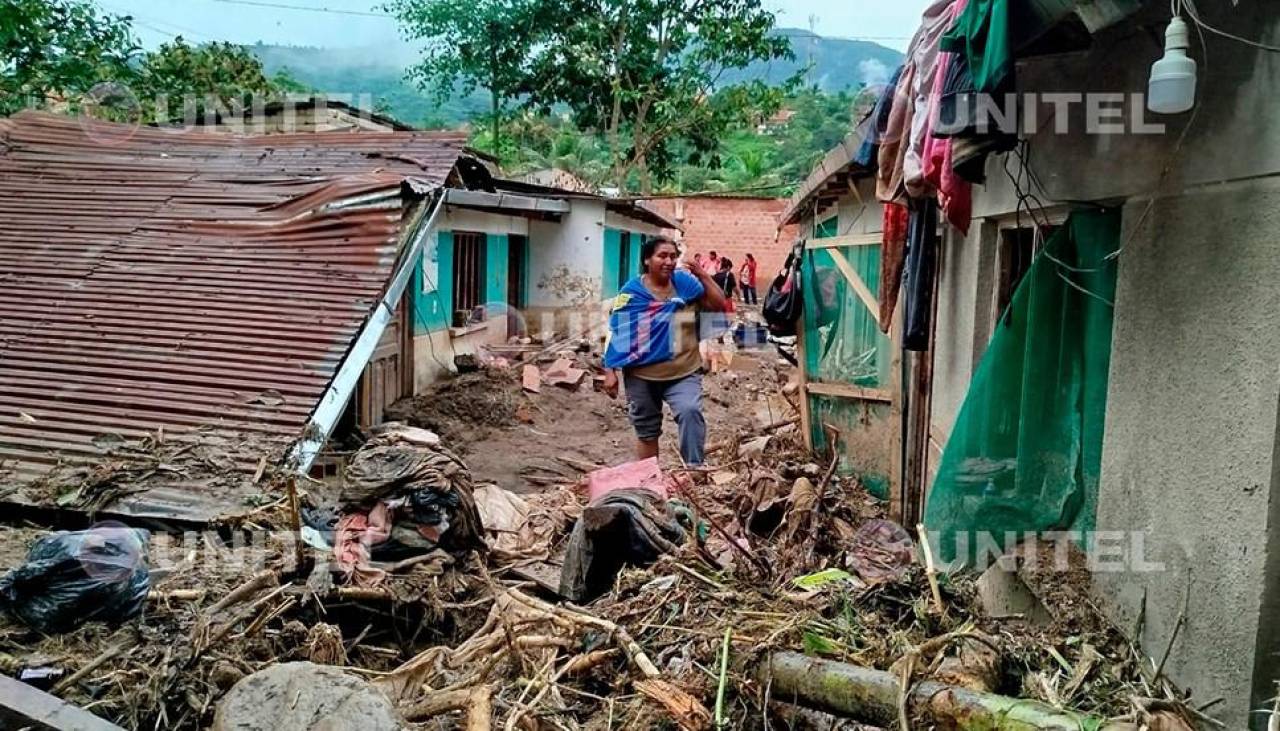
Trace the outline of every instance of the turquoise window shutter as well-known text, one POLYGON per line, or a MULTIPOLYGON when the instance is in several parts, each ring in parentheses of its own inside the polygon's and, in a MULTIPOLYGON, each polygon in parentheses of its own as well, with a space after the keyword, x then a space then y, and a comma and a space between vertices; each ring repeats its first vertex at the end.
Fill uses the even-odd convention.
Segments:
MULTIPOLYGON (((453 263, 454 243, 452 231, 441 231, 438 235, 436 258, 437 264, 437 277, 434 283, 436 296, 427 298, 432 315, 429 319, 432 331, 452 326, 453 292, 453 263)), ((433 282, 427 281, 426 286, 431 287, 433 282)))
POLYGON ((618 281, 619 270, 622 265, 620 260, 621 252, 621 240, 620 231, 610 228, 606 228, 604 234, 604 242, 602 278, 602 294, 605 299, 616 297, 619 292, 618 281))
POLYGON ((486 234, 485 302, 490 309, 494 308, 497 303, 506 303, 508 292, 508 260, 509 242, 506 234, 486 234))

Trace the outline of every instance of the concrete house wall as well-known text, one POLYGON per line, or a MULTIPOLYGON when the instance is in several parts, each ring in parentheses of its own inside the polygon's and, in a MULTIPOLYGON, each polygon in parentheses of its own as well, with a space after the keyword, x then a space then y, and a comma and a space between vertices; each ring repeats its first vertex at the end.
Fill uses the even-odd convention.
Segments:
POLYGON ((505 301, 507 270, 507 242, 510 235, 529 235, 529 221, 525 217, 504 215, 448 206, 427 237, 427 244, 411 285, 413 304, 415 390, 421 390, 452 369, 455 355, 475 353, 481 345, 505 343, 508 337, 507 318, 501 307, 491 306, 490 319, 484 323, 465 328, 451 327, 452 274, 451 261, 452 234, 456 231, 477 232, 485 235, 486 255, 486 301, 498 303, 505 301))
MULTIPOLYGON (((1140 121, 1167 124, 1164 134, 1084 134, 1087 105, 1072 106, 1063 135, 1044 116, 1031 140, 1031 161, 1054 215, 1064 214, 1069 200, 1122 206, 1122 230, 1097 522, 1099 531, 1121 531, 1130 547, 1132 532, 1141 531, 1146 562, 1162 568, 1147 571, 1130 555, 1126 571, 1096 573, 1095 587, 1121 627, 1131 627, 1144 612, 1141 648, 1159 657, 1172 635, 1191 582, 1185 620, 1165 670, 1202 703, 1220 696, 1227 700, 1214 709, 1230 728, 1265 727, 1266 717, 1248 712, 1265 706, 1280 679, 1280 447, 1277 426, 1280 409, 1280 248, 1280 119, 1274 102, 1280 91, 1280 56, 1206 34, 1208 65, 1197 38, 1192 53, 1201 62, 1196 113, 1140 121)), ((1016 199, 999 155, 988 161, 988 183, 974 188, 974 219, 967 237, 948 227, 942 240, 931 424, 931 467, 935 467, 997 319, 994 296, 999 229, 1015 223, 1016 199)), ((1154 9, 1099 34, 1088 52, 1019 63, 1019 86, 1026 91, 1125 94, 1124 120, 1133 120, 1131 93, 1144 90, 1150 64, 1160 55, 1159 35, 1146 32, 1148 24, 1162 33, 1165 19, 1154 9)), ((1204 9, 1204 20, 1242 36, 1273 43, 1280 41, 1280 18, 1256 2, 1204 9)), ((851 194, 839 200, 840 225, 878 231, 881 211, 867 180, 859 188, 865 207, 851 194)))
POLYGON ((606 200, 570 198, 570 210, 554 221, 448 206, 430 234, 412 286, 413 304, 415 390, 421 390, 453 370, 454 356, 473 353, 485 345, 502 344, 520 330, 531 336, 598 334, 605 320, 602 301, 612 296, 604 283, 603 270, 609 265, 614 272, 619 265, 617 249, 620 231, 633 233, 631 257, 638 267, 641 236, 657 235, 661 228, 606 210, 606 200), (485 295, 489 317, 488 322, 463 328, 451 326, 452 278, 452 234, 461 231, 485 234, 486 253, 485 295), (526 307, 506 307, 509 245, 511 235, 527 236, 528 246, 524 260, 526 307))

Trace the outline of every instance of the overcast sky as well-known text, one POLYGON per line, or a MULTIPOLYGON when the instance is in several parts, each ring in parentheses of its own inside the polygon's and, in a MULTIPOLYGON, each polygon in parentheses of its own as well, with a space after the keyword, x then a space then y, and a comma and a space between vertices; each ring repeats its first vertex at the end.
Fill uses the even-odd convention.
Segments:
MULTIPOLYGON (((106 11, 133 16, 137 33, 148 48, 179 34, 191 41, 225 40, 245 44, 261 41, 275 44, 338 47, 385 46, 399 39, 393 19, 381 15, 375 0, 95 0, 106 11)), ((820 35, 868 39, 902 51, 917 25, 926 0, 764 0, 765 6, 778 12, 779 26, 806 28, 812 27, 820 35)))

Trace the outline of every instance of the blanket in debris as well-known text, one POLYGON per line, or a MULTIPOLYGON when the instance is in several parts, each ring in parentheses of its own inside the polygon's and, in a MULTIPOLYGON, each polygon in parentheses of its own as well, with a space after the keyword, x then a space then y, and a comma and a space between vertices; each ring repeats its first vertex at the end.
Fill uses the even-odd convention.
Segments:
POLYGON ((428 431, 393 423, 383 428, 355 454, 345 470, 343 487, 339 497, 340 511, 333 540, 334 558, 353 583, 369 585, 381 582, 385 572, 370 564, 370 559, 399 560, 440 548, 455 553, 484 549, 483 528, 474 498, 474 490, 470 472, 459 457, 441 445, 438 436, 428 431))

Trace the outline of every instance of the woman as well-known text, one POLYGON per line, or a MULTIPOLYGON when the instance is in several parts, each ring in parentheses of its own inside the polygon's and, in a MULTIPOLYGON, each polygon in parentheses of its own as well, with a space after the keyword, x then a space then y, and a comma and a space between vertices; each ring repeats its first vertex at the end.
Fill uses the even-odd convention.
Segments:
POLYGON ((638 439, 636 454, 638 460, 657 456, 662 427, 662 403, 668 404, 677 422, 681 457, 687 465, 701 465, 704 461, 706 429, 702 412, 701 359, 699 345, 698 311, 724 312, 728 306, 722 290, 695 260, 687 264, 688 270, 676 269, 680 254, 674 240, 662 236, 645 241, 641 248, 641 273, 627 282, 610 310, 610 338, 606 350, 604 391, 611 397, 617 396, 620 380, 625 389, 630 419, 638 439))
POLYGON ((720 257, 719 271, 712 278, 721 289, 727 300, 732 300, 736 290, 737 283, 733 273, 733 262, 727 257, 720 257))
POLYGON ((756 287, 756 281, 758 264, 752 253, 747 253, 743 264, 740 271, 739 282, 743 303, 753 305, 758 303, 756 287))

